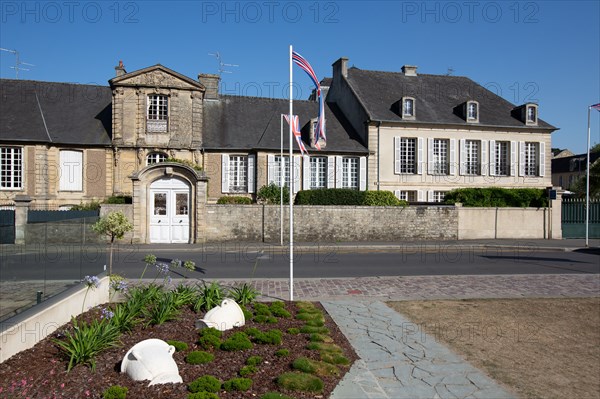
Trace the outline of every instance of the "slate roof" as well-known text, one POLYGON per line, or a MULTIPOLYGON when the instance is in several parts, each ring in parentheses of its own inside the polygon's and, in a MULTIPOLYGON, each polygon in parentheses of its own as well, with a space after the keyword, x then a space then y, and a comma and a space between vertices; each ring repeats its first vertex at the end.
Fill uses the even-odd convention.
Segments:
POLYGON ((112 113, 111 109, 112 93, 109 87, 103 86, 21 80, 0 79, 0 141, 22 141, 44 143, 69 144, 93 146, 111 146, 112 113))
MULTIPOLYGON (((254 97, 228 96, 220 96, 219 101, 206 101, 204 111, 204 136, 203 147, 208 150, 279 150, 281 129, 280 124, 280 115, 289 113, 289 102, 285 99, 277 99, 254 97)), ((331 152, 369 153, 367 149, 360 141, 356 133, 341 113, 335 104, 325 104, 327 145, 324 151, 331 152)), ((319 153, 315 150, 311 151, 309 145, 310 119, 318 116, 318 103, 311 101, 295 100, 293 104, 293 113, 299 116, 303 140, 310 153, 319 153)), ((288 129, 285 123, 284 128, 284 149, 289 147, 288 129)), ((298 150, 295 143, 292 150, 298 150)))
MULTIPOLYGON (((571 156, 552 159, 551 167, 552 173, 584 172, 585 172, 587 164, 586 160, 588 155, 584 153, 571 156), (571 165, 573 164, 573 170, 571 165)), ((600 151, 590 152, 590 164, 593 165, 600 157, 600 151)))
MULTIPOLYGON (((358 96, 371 120, 380 121, 406 123, 449 124, 470 126, 475 125, 500 127, 554 130, 558 129, 538 118, 538 126, 528 126, 512 114, 516 106, 468 78, 456 76, 419 74, 415 76, 406 76, 402 73, 362 70, 352 66, 348 71, 348 82, 358 96), (461 115, 455 109, 468 100, 473 100, 479 102, 479 123, 467 123, 461 115), (416 120, 407 121, 401 118, 396 107, 403 96, 415 97, 416 120)), ((543 107, 539 110, 543 114, 543 107)))

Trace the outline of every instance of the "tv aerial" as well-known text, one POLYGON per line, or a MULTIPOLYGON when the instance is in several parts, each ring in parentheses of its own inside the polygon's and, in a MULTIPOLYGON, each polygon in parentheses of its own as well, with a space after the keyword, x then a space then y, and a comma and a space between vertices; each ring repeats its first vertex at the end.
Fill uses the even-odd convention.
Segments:
POLYGON ((221 57, 219 52, 215 52, 217 53, 208 53, 208 55, 215 56, 219 64, 219 66, 218 70, 219 76, 223 74, 224 73, 232 73, 232 71, 225 70, 224 66, 225 67, 239 67, 239 65, 235 64, 224 63, 221 57))
POLYGON ((21 67, 21 65, 30 66, 34 66, 36 65, 20 61, 20 58, 19 53, 17 50, 13 50, 4 48, 0 48, 0 50, 14 54, 16 58, 15 59, 15 66, 11 66, 10 68, 15 70, 16 78, 17 79, 19 79, 19 71, 21 70, 26 71, 30 71, 30 69, 21 67))

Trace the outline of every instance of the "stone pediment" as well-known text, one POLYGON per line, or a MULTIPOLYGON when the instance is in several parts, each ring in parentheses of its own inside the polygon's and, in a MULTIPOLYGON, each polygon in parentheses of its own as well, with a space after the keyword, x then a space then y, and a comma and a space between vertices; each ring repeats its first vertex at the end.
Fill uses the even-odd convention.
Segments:
POLYGON ((187 77, 160 65, 156 65, 151 67, 132 72, 109 80, 111 86, 126 86, 141 87, 164 88, 175 88, 187 90, 196 90, 205 91, 205 87, 199 82, 193 80, 187 77))

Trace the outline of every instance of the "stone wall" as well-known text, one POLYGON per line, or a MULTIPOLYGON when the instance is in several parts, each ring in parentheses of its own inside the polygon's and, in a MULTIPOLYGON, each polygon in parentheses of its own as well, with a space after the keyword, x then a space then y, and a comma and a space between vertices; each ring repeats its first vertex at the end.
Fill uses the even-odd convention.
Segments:
MULTIPOLYGON (((408 239, 412 240, 433 239, 458 239, 458 213, 455 207, 441 206, 382 207, 352 206, 294 206, 294 239, 300 242, 333 241, 387 241, 408 239)), ((205 234, 199 237, 199 242, 238 241, 254 241, 277 242, 280 238, 280 207, 276 205, 263 206, 257 205, 207 205, 205 234)), ((285 206, 283 215, 284 239, 289 235, 289 207, 285 206)))

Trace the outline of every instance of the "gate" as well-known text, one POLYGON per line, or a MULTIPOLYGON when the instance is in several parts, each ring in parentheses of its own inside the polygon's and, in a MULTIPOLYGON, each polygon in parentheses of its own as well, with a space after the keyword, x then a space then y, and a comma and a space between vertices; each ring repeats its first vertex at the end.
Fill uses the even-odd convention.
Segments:
POLYGON ((14 244, 15 240, 15 211, 12 209, 0 209, 0 244, 14 244))
MULTIPOLYGON (((585 238, 586 199, 577 198, 562 198, 562 234, 563 238, 585 238)), ((589 238, 600 238, 600 198, 590 199, 589 220, 589 238)))

